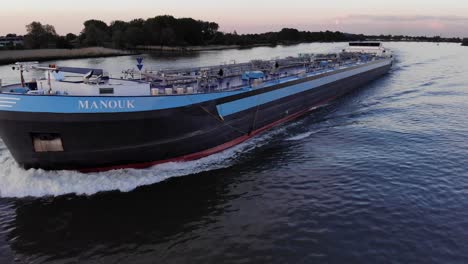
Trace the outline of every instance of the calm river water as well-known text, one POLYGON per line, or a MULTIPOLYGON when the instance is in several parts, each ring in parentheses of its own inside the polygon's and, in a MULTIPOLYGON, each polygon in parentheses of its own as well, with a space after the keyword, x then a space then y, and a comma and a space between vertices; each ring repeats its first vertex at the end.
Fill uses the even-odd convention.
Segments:
MULTIPOLYGON (((0 263, 332 263, 468 263, 468 117, 468 48, 453 44, 407 43, 386 43, 396 53, 397 63, 389 74, 358 91, 306 117, 273 130, 235 148, 197 161, 175 164, 166 164, 143 170, 125 170, 94 174, 32 170, 26 171, 17 167, 4 145, 0 141, 0 263)), ((340 50, 345 44, 308 44, 284 47, 264 47, 242 50, 209 51, 186 56, 167 56, 145 55, 145 66, 149 68, 168 68, 217 64, 234 59, 238 62, 259 58, 281 57, 307 52, 315 53, 340 50)), ((123 69, 135 67, 135 57, 71 60, 56 62, 63 65, 107 68, 115 78, 123 69)), ((3 83, 17 82, 18 76, 5 66, 0 66, 3 83)))

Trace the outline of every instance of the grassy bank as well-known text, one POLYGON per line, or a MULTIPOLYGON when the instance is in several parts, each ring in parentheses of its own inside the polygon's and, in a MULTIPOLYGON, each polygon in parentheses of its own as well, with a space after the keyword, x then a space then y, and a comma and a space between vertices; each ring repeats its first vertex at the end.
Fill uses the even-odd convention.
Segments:
POLYGON ((89 58, 103 57, 118 56, 130 55, 135 53, 125 51, 105 48, 99 47, 91 47, 93 48, 71 49, 49 49, 27 50, 10 50, 0 51, 0 64, 7 64, 14 63, 20 61, 40 61, 57 60, 66 59, 89 58))

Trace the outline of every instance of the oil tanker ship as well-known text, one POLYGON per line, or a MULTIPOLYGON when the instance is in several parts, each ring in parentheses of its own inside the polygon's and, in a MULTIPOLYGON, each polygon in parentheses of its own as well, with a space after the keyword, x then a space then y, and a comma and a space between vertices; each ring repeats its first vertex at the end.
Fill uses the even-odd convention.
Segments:
POLYGON ((301 54, 296 57, 219 65, 211 67, 167 70, 124 71, 122 78, 111 78, 104 70, 64 67, 49 65, 44 66, 34 63, 17 63, 12 68, 20 73, 21 83, 0 87, 0 136, 19 165, 27 169, 34 168, 49 170, 77 170, 85 172, 102 171, 125 168, 143 168, 162 163, 193 160, 219 152, 243 142, 271 128, 303 115, 380 77, 389 71, 393 63, 393 55, 378 42, 358 42, 338 53, 324 54, 301 54), (27 70, 44 71, 46 77, 26 81, 22 73, 27 70))

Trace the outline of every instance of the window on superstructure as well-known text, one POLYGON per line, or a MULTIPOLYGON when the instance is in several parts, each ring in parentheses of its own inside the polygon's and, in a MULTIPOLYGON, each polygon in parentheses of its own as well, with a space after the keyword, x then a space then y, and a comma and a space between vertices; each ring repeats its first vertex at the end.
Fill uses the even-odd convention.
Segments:
POLYGON ((114 94, 114 88, 100 88, 99 91, 100 95, 114 94))

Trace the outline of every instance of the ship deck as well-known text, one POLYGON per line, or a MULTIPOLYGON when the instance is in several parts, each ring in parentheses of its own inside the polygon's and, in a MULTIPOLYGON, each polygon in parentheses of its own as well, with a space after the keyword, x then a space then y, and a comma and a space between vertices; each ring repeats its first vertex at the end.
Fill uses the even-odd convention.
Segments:
MULTIPOLYGON (((167 73, 172 73, 176 75, 164 86, 152 83, 151 89, 157 89, 157 94, 152 94, 149 90, 147 94, 134 95, 123 94, 120 96, 174 96, 192 94, 205 94, 235 91, 249 91, 253 89, 261 89, 302 79, 336 72, 380 61, 386 58, 375 57, 368 61, 344 61, 332 64, 322 67, 318 66, 313 68, 306 69, 302 66, 294 65, 289 65, 283 68, 276 74, 272 74, 262 78, 260 82, 243 82, 242 75, 234 74, 217 79, 217 84, 215 88, 205 87, 194 89, 192 93, 187 93, 187 86, 201 81, 195 78, 191 79, 192 83, 186 81, 183 92, 178 94, 177 89, 179 80, 187 80, 186 76, 175 74, 177 73, 194 71, 195 69, 188 69, 176 71, 172 70, 158 72, 158 75, 153 75, 152 79, 158 76, 163 76, 167 73), (168 88, 174 92, 168 93, 164 90, 168 88)), ((65 80, 59 81, 52 80, 52 86, 67 90, 66 87, 74 87, 82 89, 83 84, 82 77, 72 76, 65 80)), ((19 83, 4 86, 0 88, 0 92, 6 94, 25 94, 28 90, 28 88, 19 83)), ((152 80, 142 80, 116 79, 110 78, 107 84, 122 85, 122 83, 133 84, 144 84, 152 80)), ((83 96, 83 94, 62 93, 44 94, 45 95, 68 96, 83 96)), ((212 72, 218 68, 211 68, 212 72)), ((152 74, 145 74, 147 78, 152 74)), ((248 65, 246 64, 237 64, 236 67, 240 65, 248 65)), ((40 81, 47 81, 45 78, 40 81)))

